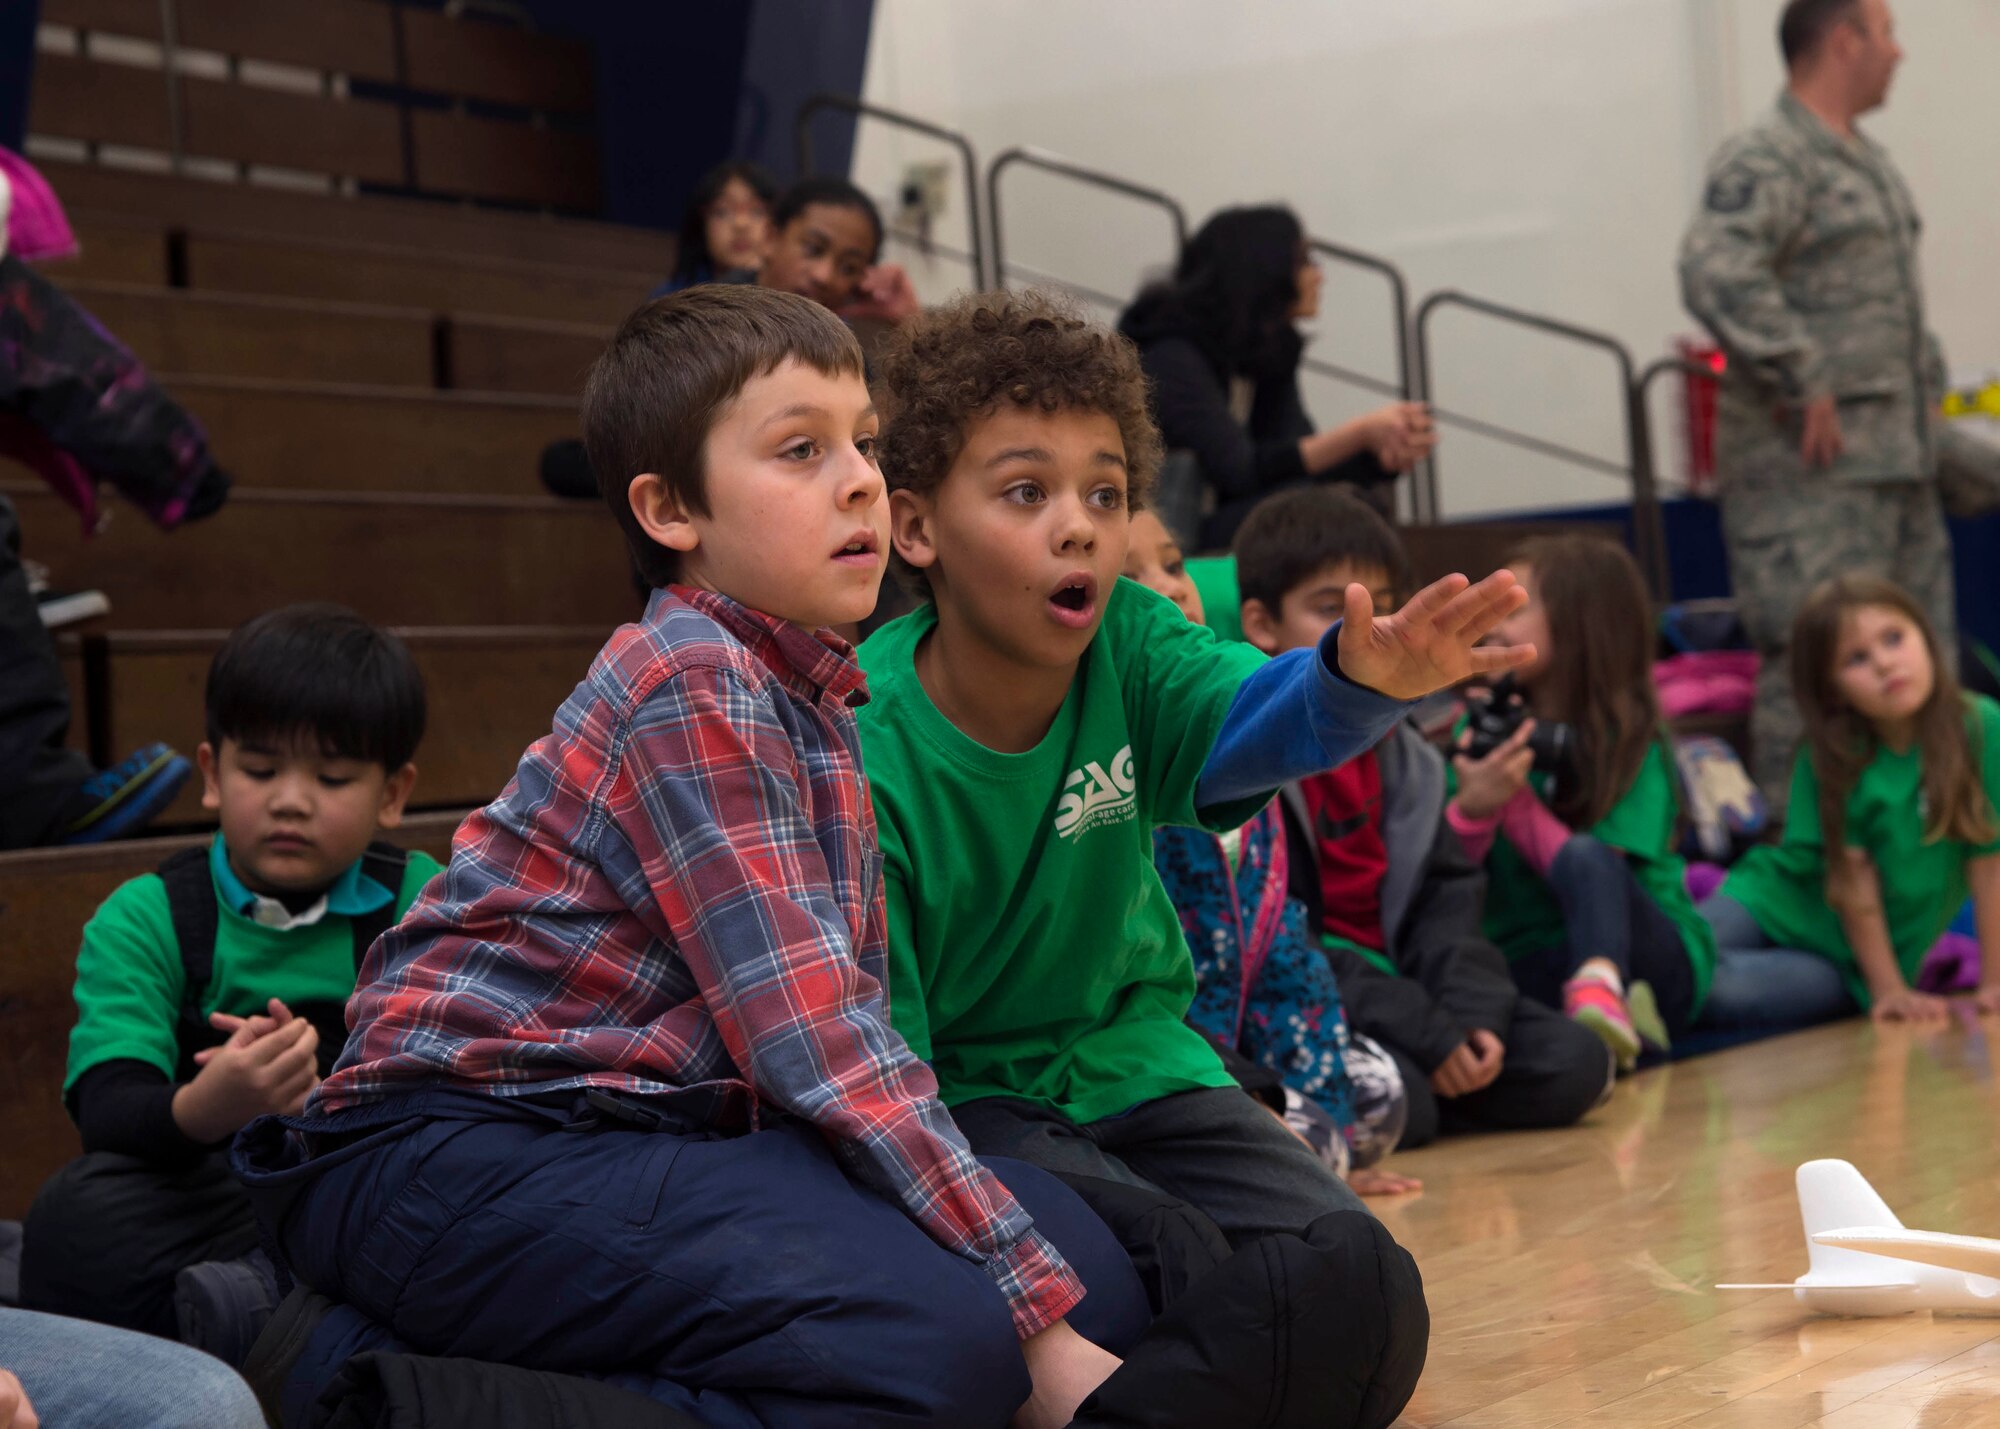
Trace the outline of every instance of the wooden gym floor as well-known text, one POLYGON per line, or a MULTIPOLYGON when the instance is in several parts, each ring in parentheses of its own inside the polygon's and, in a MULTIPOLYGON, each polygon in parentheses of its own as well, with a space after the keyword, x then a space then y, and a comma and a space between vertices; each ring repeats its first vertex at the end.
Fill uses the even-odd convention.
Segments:
POLYGON ((1371 1203, 1423 1269, 1434 1324, 1427 1371, 1402 1423, 1412 1429, 1662 1425, 1930 1429, 2000 1425, 2000 1318, 1917 1315, 1880 1319, 1832 1319, 1808 1313, 1786 1292, 1715 1292, 1717 1281, 1789 1281, 1807 1268, 1793 1179, 1798 1163, 1827 1156, 1852 1160, 1909 1227, 2000 1237, 2000 1166, 1994 1052, 2000 1048, 2000 1020, 1981 1021, 1959 1004, 1948 1030, 1919 1032, 1852 1021, 1650 1071, 1621 1083, 1612 1102, 1569 1131, 1460 1138, 1391 1159, 1393 1169, 1424 1178, 1423 1193, 1371 1203))

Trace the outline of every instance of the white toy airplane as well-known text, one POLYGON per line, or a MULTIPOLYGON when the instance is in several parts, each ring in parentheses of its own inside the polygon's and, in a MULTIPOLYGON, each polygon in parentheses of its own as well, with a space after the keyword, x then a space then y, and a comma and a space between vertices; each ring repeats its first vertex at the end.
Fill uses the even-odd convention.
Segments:
POLYGON ((1803 1163, 1797 1171, 1797 1186, 1809 1257, 1809 1271, 1790 1284, 1718 1284, 1717 1289, 1792 1289, 1799 1303, 1823 1313, 1852 1316, 1882 1316, 1924 1310, 2000 1315, 2000 1240, 1906 1229, 1860 1172, 1849 1162, 1829 1159, 1803 1163))

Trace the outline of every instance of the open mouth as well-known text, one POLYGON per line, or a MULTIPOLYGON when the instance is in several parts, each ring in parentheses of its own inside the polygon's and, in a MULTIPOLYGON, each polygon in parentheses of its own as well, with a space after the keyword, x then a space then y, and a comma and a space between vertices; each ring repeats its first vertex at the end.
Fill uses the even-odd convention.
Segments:
POLYGON ((1095 612, 1096 581, 1087 573, 1079 572, 1068 576, 1047 598, 1052 616, 1060 623, 1075 629, 1087 626, 1095 612))
POLYGON ((860 532, 848 540, 834 555, 836 560, 872 562, 878 551, 877 540, 873 532, 860 532))

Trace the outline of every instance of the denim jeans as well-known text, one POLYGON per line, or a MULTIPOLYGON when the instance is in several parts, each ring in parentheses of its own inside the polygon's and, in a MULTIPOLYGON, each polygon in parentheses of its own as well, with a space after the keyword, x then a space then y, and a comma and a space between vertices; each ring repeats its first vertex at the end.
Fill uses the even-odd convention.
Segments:
POLYGON ((1774 1033, 1793 1030, 1855 1014, 1859 1010, 1836 963, 1814 952, 1776 947, 1743 903, 1718 892, 1698 909, 1715 933, 1718 949, 1715 974, 1698 1022, 1701 1028, 1725 1031, 1762 1030, 1774 1033))
POLYGON ((164 1339, 59 1316, 0 1307, 0 1367, 17 1375, 42 1424, 55 1429, 262 1429, 265 1419, 248 1385, 224 1363, 204 1353, 164 1339))
POLYGON ((1558 946, 1517 959, 1510 968, 1524 993, 1555 1008, 1563 1005, 1563 985, 1589 959, 1602 957, 1617 967, 1625 983, 1648 982, 1670 1034, 1687 1029, 1691 1016, 1694 991, 1693 972, 1681 931, 1637 881, 1624 855, 1593 837, 1579 834, 1565 841, 1545 877, 1562 910, 1566 937, 1558 946))

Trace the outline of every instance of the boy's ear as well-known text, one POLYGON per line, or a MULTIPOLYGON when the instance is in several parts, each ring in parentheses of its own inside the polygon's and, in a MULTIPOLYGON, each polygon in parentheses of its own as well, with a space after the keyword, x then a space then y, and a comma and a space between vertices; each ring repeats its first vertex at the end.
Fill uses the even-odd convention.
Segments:
POLYGON ((218 755, 213 746, 205 740, 196 749, 196 758, 203 782, 202 807, 206 810, 215 811, 220 809, 220 795, 218 773, 218 755))
POLYGON ((1240 621, 1245 640, 1268 656, 1278 653, 1278 620, 1262 600, 1246 599, 1240 605, 1240 621))
POLYGON ((682 505, 673 495, 663 477, 656 473, 643 473, 634 477, 628 486, 628 503, 641 529, 657 544, 684 554, 692 551, 699 545, 699 535, 682 505))
POLYGON ((932 527, 933 503, 928 495, 909 490, 895 490, 890 493, 890 520, 891 538, 897 552, 907 564, 916 569, 925 569, 933 565, 937 558, 932 527))
POLYGON ((418 771, 414 763, 407 763, 386 779, 376 819, 378 827, 385 829, 398 827, 403 821, 405 806, 413 790, 418 771))

